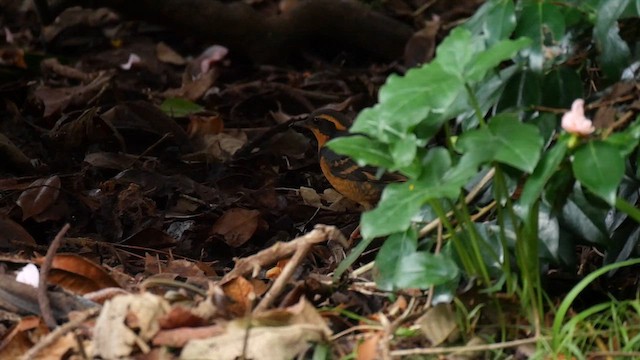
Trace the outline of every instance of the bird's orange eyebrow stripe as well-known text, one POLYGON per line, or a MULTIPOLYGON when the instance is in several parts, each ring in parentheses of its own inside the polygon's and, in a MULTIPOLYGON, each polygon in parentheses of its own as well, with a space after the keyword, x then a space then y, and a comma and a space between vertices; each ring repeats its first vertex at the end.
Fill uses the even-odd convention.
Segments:
POLYGON ((319 118, 325 119, 325 120, 329 121, 335 125, 336 129, 336 130, 343 131, 347 130, 346 126, 342 123, 336 118, 330 115, 326 114, 322 114, 317 116, 319 118))

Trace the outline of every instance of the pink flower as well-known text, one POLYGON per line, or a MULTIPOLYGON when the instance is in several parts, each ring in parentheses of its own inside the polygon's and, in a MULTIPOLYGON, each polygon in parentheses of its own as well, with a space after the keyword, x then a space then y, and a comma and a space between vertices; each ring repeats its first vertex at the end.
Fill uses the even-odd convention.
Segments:
POLYGON ((593 133, 595 129, 592 124, 592 121, 585 117, 584 112, 584 99, 577 99, 572 103, 571 110, 563 115, 561 123, 562 128, 566 131, 572 134, 584 136, 593 133))

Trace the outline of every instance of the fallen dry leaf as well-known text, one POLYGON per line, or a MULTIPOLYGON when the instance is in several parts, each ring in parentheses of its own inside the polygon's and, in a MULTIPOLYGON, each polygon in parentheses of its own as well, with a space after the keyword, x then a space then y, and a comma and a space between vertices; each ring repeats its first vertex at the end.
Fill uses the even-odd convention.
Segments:
MULTIPOLYGON (((48 281, 76 294, 83 295, 87 293, 96 291, 107 288, 120 286, 101 266, 77 254, 66 253, 56 254, 53 261, 51 270, 49 274, 48 281)), ((40 258, 34 261, 36 264, 41 265, 45 258, 40 258)))
POLYGON ((60 193, 61 183, 60 178, 56 175, 46 178, 40 178, 31 183, 27 189, 23 191, 16 201, 17 205, 21 207, 23 214, 22 220, 25 220, 41 213, 48 209, 57 200, 60 193))
POLYGON ((15 250, 15 243, 22 243, 28 246, 35 246, 36 242, 34 238, 20 225, 14 222, 14 221, 3 215, 0 215, 0 248, 11 249, 15 250))
POLYGON ((211 229, 211 233, 221 235, 229 246, 238 247, 242 245, 252 237, 258 228, 260 217, 260 212, 256 210, 252 210, 239 208, 233 208, 226 211, 214 224, 211 229))
POLYGON ((162 297, 147 293, 132 295, 122 295, 107 301, 104 305, 94 327, 93 347, 94 351, 92 355, 108 359, 130 357, 137 346, 143 350, 148 350, 147 342, 160 330, 158 319, 169 311, 170 306, 162 297))
POLYGON ((456 320, 455 314, 450 304, 438 304, 430 309, 416 321, 426 338, 430 341, 433 346, 437 346, 448 340, 454 340, 459 333, 459 329, 456 320))

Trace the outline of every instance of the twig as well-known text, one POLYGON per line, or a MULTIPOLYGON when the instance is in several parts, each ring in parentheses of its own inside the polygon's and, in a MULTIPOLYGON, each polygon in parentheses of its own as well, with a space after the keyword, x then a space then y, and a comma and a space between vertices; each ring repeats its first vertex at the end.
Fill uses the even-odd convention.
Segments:
MULTIPOLYGON (((259 312, 267 309, 282 291, 289 280, 293 275, 295 271, 313 246, 318 243, 331 240, 339 240, 342 236, 342 242, 346 242, 339 230, 333 226, 317 225, 313 231, 286 244, 294 243, 295 247, 293 256, 287 263, 271 287, 254 310, 254 312, 259 312)), ((241 260, 249 260, 253 257, 252 261, 263 260, 267 260, 269 257, 260 258, 257 256, 271 249, 267 249, 262 252, 257 254, 252 257, 241 260)), ((256 264, 253 264, 250 268, 255 269, 256 264)), ((271 257, 271 261, 278 260, 271 257)), ((240 259, 236 265, 240 265, 240 259)), ((261 263, 260 266, 265 265, 261 263)))
POLYGON ((28 360, 35 359, 40 352, 54 343, 65 334, 74 329, 90 318, 100 313, 101 307, 95 307, 87 310, 72 320, 62 325, 41 339, 30 349, 22 356, 21 360, 28 360))
POLYGON ((48 327, 52 329, 56 327, 57 323, 52 313, 47 288, 47 278, 51 268, 56 253, 61 244, 63 237, 70 228, 70 224, 66 223, 61 230, 60 230, 51 243, 48 249, 43 263, 40 269, 40 277, 37 291, 37 295, 40 311, 43 318, 48 327))
POLYGON ((496 350, 500 349, 511 348, 538 342, 545 339, 544 337, 535 337, 505 342, 483 345, 473 345, 449 347, 423 348, 419 348, 399 350, 392 351, 391 355, 395 357, 399 357, 415 355, 431 355, 453 353, 462 353, 480 351, 496 350))
POLYGON ((346 240, 337 228, 333 226, 321 225, 316 225, 316 227, 310 232, 289 242, 279 242, 268 248, 263 250, 256 254, 248 257, 237 260, 234 269, 224 276, 220 283, 223 284, 237 277, 249 274, 256 276, 260 269, 267 265, 274 263, 293 254, 303 244, 317 244, 329 240, 334 240, 346 244, 346 240))

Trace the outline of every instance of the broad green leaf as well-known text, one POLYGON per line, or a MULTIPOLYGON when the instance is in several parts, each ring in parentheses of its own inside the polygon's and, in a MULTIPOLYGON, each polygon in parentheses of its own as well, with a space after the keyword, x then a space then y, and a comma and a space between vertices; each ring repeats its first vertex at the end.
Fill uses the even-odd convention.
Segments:
MULTIPOLYGON (((501 70, 472 87, 482 113, 485 114, 494 106, 503 94, 506 85, 510 78, 520 71, 520 67, 515 64, 501 70)), ((464 112, 458 116, 457 120, 462 126, 462 130, 466 131, 477 127, 479 122, 474 111, 469 103, 469 98, 467 94, 462 98, 462 104, 459 105, 454 103, 451 107, 459 106, 464 112)), ((447 114, 447 118, 453 117, 447 114)), ((452 112, 453 116, 457 112, 452 112)))
POLYGON ((609 239, 608 233, 605 222, 608 210, 592 205, 581 190, 579 186, 576 186, 574 191, 564 205, 560 217, 562 228, 571 232, 581 238, 592 243, 606 246, 609 239))
POLYGON ((367 164, 381 167, 389 169, 394 167, 394 162, 389 153, 387 146, 377 141, 365 136, 359 136, 344 136, 336 138, 328 142, 327 146, 334 151, 341 154, 347 155, 358 161, 361 164, 367 164))
POLYGON ((479 152, 486 152, 493 160, 507 164, 526 172, 532 172, 534 169, 540 157, 540 152, 543 142, 538 129, 533 125, 521 123, 515 115, 504 114, 492 118, 488 127, 464 133, 458 141, 457 146, 464 152, 478 151, 479 152))
POLYGON ((411 223, 411 218, 418 213, 423 203, 428 199, 430 195, 425 188, 416 189, 416 184, 411 182, 400 184, 391 184, 385 187, 380 201, 375 209, 363 213, 361 219, 361 233, 364 238, 373 238, 407 230, 411 223))
POLYGON ((569 108, 574 100, 580 98, 584 98, 583 85, 582 80, 574 69, 566 67, 561 67, 551 71, 544 76, 542 83, 542 105, 557 108, 569 108))
POLYGON ((497 106, 497 111, 501 112, 506 110, 515 109, 526 109, 531 106, 540 104, 541 100, 541 88, 542 90, 540 75, 531 71, 523 71, 519 74, 512 77, 508 80, 497 106))
POLYGON ((530 44, 531 40, 527 38, 521 38, 516 40, 503 40, 498 43, 493 45, 486 50, 481 52, 474 57, 474 61, 468 67, 465 72, 465 78, 469 83, 473 83, 482 80, 486 75, 488 71, 494 68, 502 62, 515 56, 517 52, 530 44))
POLYGON ((498 41, 509 38, 509 37, 514 30, 516 26, 515 6, 513 0, 501 0, 497 1, 491 1, 495 5, 491 7, 487 14, 483 28, 487 38, 488 44, 491 45, 498 41))
POLYGON ((403 232, 409 228, 412 218, 417 214, 424 203, 430 199, 442 198, 457 199, 464 182, 458 183, 444 179, 451 164, 451 160, 447 151, 441 148, 435 148, 430 150, 423 164, 423 173, 419 179, 400 184, 391 184, 386 187, 376 208, 363 214, 361 218, 361 232, 364 238, 371 238, 390 234, 396 232, 403 232))
POLYGON ((628 46, 619 34, 618 20, 622 15, 629 4, 629 0, 601 0, 597 12, 597 19, 594 28, 594 37, 600 54, 599 59, 601 63, 601 68, 611 81, 617 80, 625 67, 629 65, 631 53, 628 46))
POLYGON ((572 166, 575 177, 588 189, 606 201, 611 205, 615 204, 616 191, 624 174, 624 159, 619 150, 615 146, 605 142, 599 141, 591 141, 578 148, 575 152, 572 166))
POLYGON ((393 159, 394 163, 394 169, 408 166, 413 162, 416 156, 418 146, 416 136, 412 133, 406 136, 402 139, 397 141, 391 145, 391 155, 393 159))
POLYGON ((546 152, 532 174, 528 177, 519 200, 519 205, 521 205, 525 211, 525 213, 522 218, 527 220, 528 216, 528 212, 534 203, 540 196, 544 187, 553 174, 557 171, 558 167, 565 157, 568 147, 567 148, 568 138, 564 137, 559 140, 551 149, 546 152))
POLYGON ((447 73, 462 79, 467 65, 474 58, 474 47, 480 46, 472 41, 472 36, 470 31, 461 27, 456 27, 451 32, 438 47, 436 51, 437 60, 441 65, 443 70, 447 73))
POLYGON ((515 9, 514 4, 512 0, 491 0, 484 3, 474 14, 470 19, 465 22, 462 26, 470 31, 475 36, 482 36, 486 39, 486 43, 490 45, 507 38, 512 33, 516 26, 515 9))
POLYGON ((381 290, 392 291, 398 288, 397 284, 399 279, 404 275, 400 272, 401 264, 403 258, 417 251, 417 233, 412 227, 408 231, 400 233, 394 233, 387 238, 376 257, 375 264, 374 279, 377 285, 381 290))
POLYGON ((531 38, 533 42, 526 55, 529 60, 529 64, 531 69, 536 72, 542 72, 545 64, 544 50, 546 46, 550 46, 559 41, 565 35, 565 25, 564 18, 559 9, 560 5, 544 1, 524 1, 525 4, 520 12, 520 17, 514 34, 517 38, 522 36, 531 38))
POLYGON ((205 110, 205 108, 197 104, 185 99, 181 98, 168 98, 160 105, 160 109, 165 113, 170 116, 175 117, 182 117, 205 110))
POLYGON ((446 283, 455 280, 459 275, 459 270, 453 260, 441 254, 434 255, 428 252, 415 252, 402 258, 397 271, 399 275, 396 279, 396 286, 400 288, 412 288, 427 289, 432 286, 446 283))

